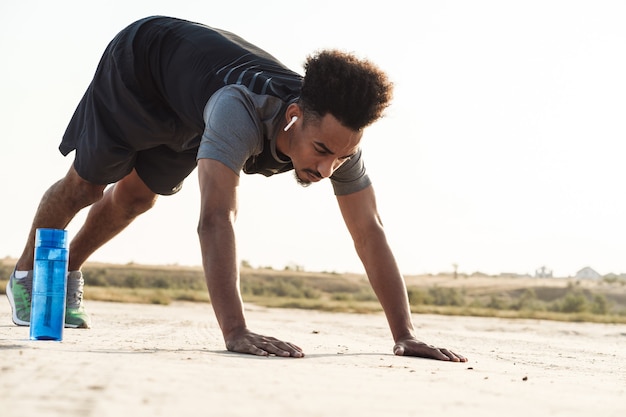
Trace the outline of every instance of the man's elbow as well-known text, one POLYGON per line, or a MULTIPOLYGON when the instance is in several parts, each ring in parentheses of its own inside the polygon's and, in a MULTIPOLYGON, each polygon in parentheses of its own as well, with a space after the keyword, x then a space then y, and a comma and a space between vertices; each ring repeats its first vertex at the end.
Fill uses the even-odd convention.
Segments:
POLYGON ((353 239, 354 245, 356 249, 359 253, 366 251, 368 247, 372 246, 379 246, 380 242, 385 243, 386 241, 386 236, 381 223, 377 222, 370 225, 367 229, 363 230, 358 233, 353 234, 353 239))
POLYGON ((200 216, 197 228, 197 233, 202 236, 225 227, 232 228, 236 218, 236 211, 227 210, 223 211, 213 210, 214 211, 204 212, 200 216))

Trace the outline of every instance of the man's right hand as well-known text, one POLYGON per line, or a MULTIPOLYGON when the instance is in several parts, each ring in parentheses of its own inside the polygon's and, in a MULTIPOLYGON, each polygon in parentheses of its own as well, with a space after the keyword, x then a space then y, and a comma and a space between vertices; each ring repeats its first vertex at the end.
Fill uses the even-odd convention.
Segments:
POLYGON ((234 223, 237 211, 237 192, 239 177, 233 170, 217 160, 200 158, 198 162, 198 171, 201 194, 201 209, 198 230, 206 280, 212 306, 224 335, 226 346, 229 351, 264 356, 273 355, 283 357, 304 357, 301 348, 292 344, 250 332, 246 327, 242 301, 239 288, 239 275, 237 263, 234 223))
POLYGON ((281 357, 287 357, 302 358, 304 354, 301 348, 291 343, 282 341, 272 337, 263 336, 245 329, 229 336, 225 343, 228 350, 234 352, 251 354, 261 356, 266 356, 273 355, 281 357))

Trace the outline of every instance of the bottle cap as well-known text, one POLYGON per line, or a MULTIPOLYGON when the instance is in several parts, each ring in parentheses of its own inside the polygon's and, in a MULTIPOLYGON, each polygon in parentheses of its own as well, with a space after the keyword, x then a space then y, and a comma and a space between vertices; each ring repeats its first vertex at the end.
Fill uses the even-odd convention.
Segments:
POLYGON ((36 231, 35 242, 35 246, 42 247, 67 248, 67 231, 60 229, 55 229, 38 228, 36 231))

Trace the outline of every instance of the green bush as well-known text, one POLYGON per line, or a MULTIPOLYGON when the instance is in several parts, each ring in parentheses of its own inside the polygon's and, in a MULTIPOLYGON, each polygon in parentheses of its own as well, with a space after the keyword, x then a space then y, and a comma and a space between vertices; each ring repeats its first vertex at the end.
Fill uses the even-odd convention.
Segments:
POLYGON ((491 295, 489 301, 486 305, 487 308, 498 310, 504 310, 508 308, 508 304, 506 302, 501 296, 497 295, 491 295))
POLYGON ((178 270, 169 268, 147 267, 135 267, 131 268, 115 267, 107 268, 86 266, 83 270, 86 285, 104 287, 143 288, 178 289, 201 290, 206 290, 206 285, 204 279, 204 275, 202 271, 193 269, 188 270, 182 269, 178 270))
POLYGON ((418 288, 413 288, 409 287, 407 290, 410 305, 428 305, 432 304, 432 300, 428 294, 428 292, 418 288))
POLYGON ((464 294, 456 288, 442 287, 435 286, 427 289, 427 291, 416 288, 408 288, 407 292, 409 299, 410 305, 424 305, 447 306, 462 306, 466 304, 464 294))
POLYGON ((533 289, 525 289, 518 299, 512 303, 510 307, 515 310, 522 310, 531 311, 544 310, 544 306, 542 302, 538 299, 536 294, 533 289))
MULTIPOLYGON (((512 317, 557 317, 561 319, 574 319, 606 321, 616 320, 622 322, 626 316, 626 293, 619 288, 626 280, 611 278, 604 281, 603 287, 583 285, 579 282, 565 286, 555 281, 555 285, 540 285, 527 288, 519 286, 509 287, 475 287, 469 284, 461 287, 431 286, 408 286, 407 291, 409 301, 416 311, 443 314, 470 314, 512 317)), ((264 269, 251 269, 247 263, 242 262, 241 293, 248 301, 268 306, 328 309, 334 311, 380 311, 380 305, 366 277, 346 276, 342 274, 264 269)), ((94 288, 85 294, 99 300, 164 304, 177 300, 207 302, 209 298, 202 268, 168 267, 132 265, 87 265, 83 269, 86 285, 94 288)), ((4 290, 14 263, 5 260, 0 266, 0 293, 4 290)))
POLYGON ((0 263, 0 279, 3 280, 8 280, 13 270, 13 267, 0 263))
POLYGON ((314 288, 305 284, 302 279, 294 278, 292 279, 280 277, 268 277, 264 280, 252 279, 253 280, 242 279, 241 286, 241 291, 243 295, 265 296, 270 296, 290 298, 298 298, 315 299, 320 297, 320 292, 314 288))
POLYGON ((429 288, 428 292, 431 300, 431 304, 439 306, 463 306, 465 303, 463 295, 458 289, 454 288, 439 287, 435 286, 436 287, 429 288))
POLYGON ((586 311, 588 308, 588 303, 586 297, 580 292, 569 292, 561 299, 557 301, 556 306, 558 311, 565 313, 580 313, 586 311))
POLYGON ((610 305, 605 296, 603 295, 595 294, 591 306, 591 312, 594 314, 604 315, 609 313, 611 309, 610 305))
POLYGON ((352 299, 352 297, 350 294, 343 292, 339 292, 341 293, 335 293, 331 295, 331 299, 335 301, 347 301, 352 299))
POLYGON ((145 287, 143 280, 137 273, 131 273, 127 275, 126 276, 124 280, 124 287, 133 288, 141 288, 145 287))

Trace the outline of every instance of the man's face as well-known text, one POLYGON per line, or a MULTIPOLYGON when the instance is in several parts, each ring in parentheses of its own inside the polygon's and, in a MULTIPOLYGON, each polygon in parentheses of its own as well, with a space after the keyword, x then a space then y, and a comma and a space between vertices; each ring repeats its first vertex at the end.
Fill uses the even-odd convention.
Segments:
POLYGON ((289 131, 289 150, 287 154, 291 159, 294 166, 294 173, 298 182, 303 186, 307 186, 324 178, 330 177, 336 169, 353 156, 358 150, 362 136, 362 132, 357 132, 345 127, 332 115, 327 114, 320 119, 302 123, 300 119, 289 131))

